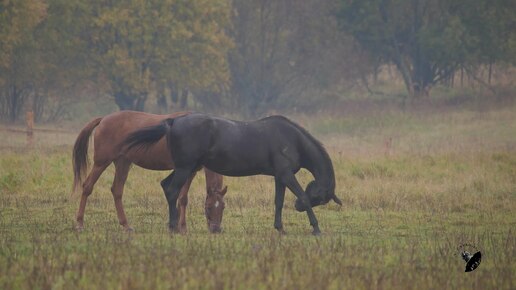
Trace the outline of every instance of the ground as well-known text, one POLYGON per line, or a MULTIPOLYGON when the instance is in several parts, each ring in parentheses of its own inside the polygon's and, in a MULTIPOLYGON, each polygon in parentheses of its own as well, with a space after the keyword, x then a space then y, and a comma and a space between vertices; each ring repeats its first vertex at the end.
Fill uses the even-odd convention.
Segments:
MULTIPOLYGON (((66 133, 36 133, 34 148, 26 148, 24 135, 0 130, 0 289, 7 289, 287 289, 442 289, 514 289, 516 285, 516 239, 514 233, 516 222, 516 106, 510 105, 481 110, 474 108, 390 110, 373 113, 293 115, 289 116, 304 126, 326 145, 334 164, 337 181, 337 195, 344 201, 342 208, 333 203, 315 209, 323 235, 312 237, 307 215, 293 210, 294 195, 287 191, 283 220, 287 235, 281 236, 273 229, 274 206, 273 181, 271 177, 225 178, 228 188, 222 235, 209 235, 203 213, 204 177, 200 174, 192 185, 187 216, 189 232, 185 235, 170 235, 167 230, 167 205, 158 182, 168 174, 133 168, 126 186, 124 201, 128 218, 135 231, 129 235, 118 225, 110 189, 113 173, 112 166, 97 184, 86 208, 85 230, 79 233, 74 230, 74 216, 78 206, 78 194, 72 195, 71 146, 79 129, 66 133), (478 269, 466 274, 457 247, 462 243, 470 243, 482 251, 483 259, 478 269)), ((305 186, 313 177, 304 170, 297 175, 305 186)))

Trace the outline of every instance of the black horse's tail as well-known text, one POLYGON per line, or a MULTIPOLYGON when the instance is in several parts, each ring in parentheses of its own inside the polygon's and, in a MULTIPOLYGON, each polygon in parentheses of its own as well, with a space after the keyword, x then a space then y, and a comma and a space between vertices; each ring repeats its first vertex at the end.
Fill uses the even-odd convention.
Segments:
POLYGON ((132 133, 125 139, 123 144, 126 151, 133 149, 137 150, 146 149, 157 142, 167 134, 168 130, 173 123, 174 118, 170 118, 163 120, 160 124, 143 128, 132 133))

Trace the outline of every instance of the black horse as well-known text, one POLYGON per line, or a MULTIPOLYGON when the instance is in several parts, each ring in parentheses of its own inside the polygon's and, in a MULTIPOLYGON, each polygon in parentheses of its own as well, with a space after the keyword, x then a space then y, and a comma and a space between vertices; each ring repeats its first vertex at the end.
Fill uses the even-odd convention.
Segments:
POLYGON ((280 233, 284 233, 281 215, 284 201, 285 188, 288 187, 297 197, 295 207, 298 212, 306 211, 315 236, 321 233, 312 207, 325 204, 332 200, 341 205, 340 201, 335 194, 335 178, 333 166, 330 157, 322 145, 302 127, 283 116, 273 116, 250 122, 236 121, 195 113, 184 116, 166 119, 158 125, 144 128, 133 133, 125 140, 127 151, 134 147, 137 151, 156 142, 166 135, 168 146, 175 164, 175 170, 166 196, 169 206, 169 227, 174 232, 177 227, 177 215, 176 202, 180 190, 189 177, 202 166, 220 174, 230 176, 248 176, 262 174, 275 176, 275 219, 274 226, 280 233), (304 191, 294 176, 301 168, 305 168, 313 174, 315 180, 310 182, 304 191))

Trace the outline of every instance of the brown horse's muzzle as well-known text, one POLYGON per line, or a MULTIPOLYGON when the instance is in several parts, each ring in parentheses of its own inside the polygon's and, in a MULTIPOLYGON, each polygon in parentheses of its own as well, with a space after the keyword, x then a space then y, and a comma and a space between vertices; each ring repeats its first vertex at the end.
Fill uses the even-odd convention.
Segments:
POLYGON ((222 232, 222 228, 218 225, 214 224, 209 224, 208 226, 210 233, 215 234, 221 233, 222 232))

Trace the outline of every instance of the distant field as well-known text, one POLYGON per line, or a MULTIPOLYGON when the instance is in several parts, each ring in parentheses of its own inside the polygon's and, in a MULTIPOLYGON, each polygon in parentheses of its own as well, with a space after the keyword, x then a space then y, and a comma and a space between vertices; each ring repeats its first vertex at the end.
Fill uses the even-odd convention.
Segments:
MULTIPOLYGON (((290 116, 310 131, 326 145, 333 160, 337 179, 337 194, 345 204, 341 207, 331 204, 315 209, 323 235, 313 238, 306 215, 293 210, 294 195, 287 191, 283 218, 287 235, 279 236, 273 228, 274 206, 274 185, 271 177, 225 178, 228 189, 222 235, 208 234, 203 212, 204 178, 202 173, 195 179, 190 192, 190 202, 187 216, 189 232, 185 235, 169 235, 167 231, 167 206, 158 182, 168 174, 133 168, 126 186, 124 200, 127 215, 136 232, 127 235, 118 225, 110 188, 114 170, 110 167, 97 184, 86 209, 85 230, 80 233, 74 232, 74 218, 79 196, 69 196, 72 182, 71 149, 76 133, 37 133, 34 148, 26 148, 24 134, 0 131, 0 289, 326 289, 442 289, 516 289, 516 283, 516 142, 516 107, 512 105, 488 110, 455 109, 436 112, 390 110, 386 112, 336 115, 290 116), (477 246, 484 256, 480 267, 472 273, 464 273, 464 265, 455 247, 466 242, 477 246)), ((307 171, 297 174, 305 186, 312 178, 307 171)))

